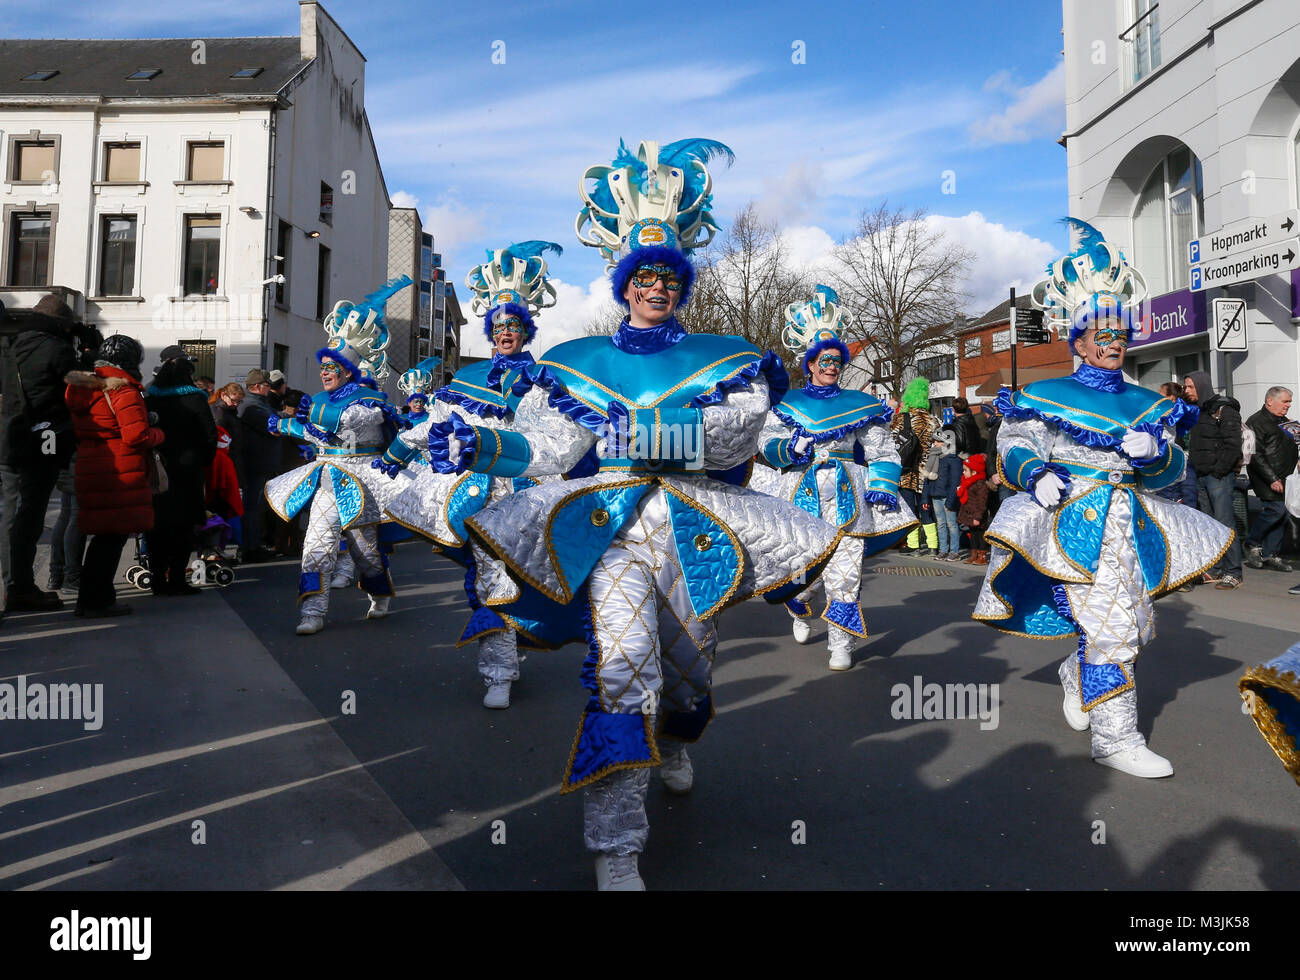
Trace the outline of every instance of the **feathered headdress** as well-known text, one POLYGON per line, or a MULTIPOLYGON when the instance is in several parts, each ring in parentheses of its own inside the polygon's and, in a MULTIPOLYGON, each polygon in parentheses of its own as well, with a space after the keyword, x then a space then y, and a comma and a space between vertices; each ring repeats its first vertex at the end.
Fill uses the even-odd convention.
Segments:
POLYGON ((387 301, 400 290, 412 284, 412 279, 405 275, 389 281, 381 288, 369 294, 359 303, 339 301, 322 323, 330 339, 317 353, 318 361, 328 357, 348 367, 355 380, 361 381, 368 376, 380 384, 388 374, 386 354, 382 353, 389 343, 389 332, 384 320, 384 312, 387 301))
POLYGON ((801 366, 805 374, 809 373, 808 367, 825 349, 834 348, 840 351, 846 366, 851 359, 851 353, 838 335, 852 323, 849 315, 839 307, 839 295, 830 287, 819 284, 814 287, 812 299, 789 304, 786 309, 786 325, 782 334, 782 343, 789 351, 805 351, 801 366))
POLYGON ((473 294, 471 309, 476 316, 485 313, 490 309, 506 303, 513 303, 527 308, 532 313, 555 306, 556 296, 554 288, 546 279, 547 263, 542 256, 549 251, 561 256, 563 249, 558 243, 536 240, 514 243, 500 250, 487 250, 487 261, 468 272, 465 282, 473 294))
POLYGON ((414 367, 403 373, 398 382, 398 389, 407 396, 406 401, 408 405, 415 397, 423 398, 427 401, 434 388, 435 378, 435 372, 440 365, 442 360, 440 356, 434 355, 424 359, 414 367))
POLYGON ((584 205, 575 219, 575 231, 582 244, 600 249, 612 274, 615 301, 624 305, 623 291, 629 277, 639 263, 663 264, 673 268, 684 282, 680 305, 686 302, 695 271, 684 253, 707 246, 719 229, 711 216, 711 177, 705 163, 720 156, 733 163, 734 151, 718 141, 694 138, 663 145, 643 140, 634 156, 621 140, 619 151, 611 166, 599 165, 587 168, 579 182, 579 193, 584 205))
POLYGON ((1131 338, 1137 307, 1147 293, 1145 281, 1138 271, 1131 266, 1117 247, 1104 239, 1099 231, 1084 221, 1068 217, 1061 220, 1070 228, 1073 245, 1071 252, 1047 266, 1048 277, 1033 286, 1031 300, 1034 306, 1045 311, 1047 322, 1053 326, 1070 328, 1070 339, 1072 343, 1089 328, 1101 322, 1119 322, 1127 328, 1131 338))

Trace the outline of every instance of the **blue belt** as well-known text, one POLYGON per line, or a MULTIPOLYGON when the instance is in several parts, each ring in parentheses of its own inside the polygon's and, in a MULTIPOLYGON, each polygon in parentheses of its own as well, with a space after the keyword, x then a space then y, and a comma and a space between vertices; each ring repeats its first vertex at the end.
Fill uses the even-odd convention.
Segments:
POLYGON ((1131 487, 1136 486, 1138 474, 1131 471, 1109 470, 1065 462, 1053 461, 1062 466, 1073 475, 1117 486, 1124 486, 1131 487))
POLYGON ((701 466, 688 467, 683 461, 660 461, 626 458, 608 458, 602 457, 599 462, 599 471, 604 472, 608 471, 642 473, 650 475, 672 474, 693 475, 705 475, 705 468, 701 466))
POLYGON ((331 446, 327 447, 314 447, 318 456, 360 456, 381 454, 386 447, 379 445, 367 446, 362 444, 361 446, 347 447, 342 446, 338 447, 331 446))

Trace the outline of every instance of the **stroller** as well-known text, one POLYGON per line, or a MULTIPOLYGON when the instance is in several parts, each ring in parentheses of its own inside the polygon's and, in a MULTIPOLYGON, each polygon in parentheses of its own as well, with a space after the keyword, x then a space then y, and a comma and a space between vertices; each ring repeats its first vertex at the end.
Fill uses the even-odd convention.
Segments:
MULTIPOLYGON (((230 585, 234 580, 234 571, 224 552, 232 534, 229 524, 218 516, 209 512, 207 522, 197 530, 199 556, 192 560, 188 567, 191 585, 200 585, 204 582, 222 587, 230 585)), ((142 591, 149 591, 152 586, 152 577, 144 534, 136 534, 134 563, 127 569, 126 578, 129 584, 142 591)))

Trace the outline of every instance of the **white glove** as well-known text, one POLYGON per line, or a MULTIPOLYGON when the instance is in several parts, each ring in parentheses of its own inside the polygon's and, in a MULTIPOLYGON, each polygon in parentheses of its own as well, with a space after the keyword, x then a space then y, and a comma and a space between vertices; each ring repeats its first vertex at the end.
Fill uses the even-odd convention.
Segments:
POLYGON ((1065 484, 1054 472, 1046 471, 1037 481, 1033 492, 1036 500, 1045 508, 1051 508, 1060 502, 1065 493, 1065 484))
POLYGON ((453 431, 447 435, 448 449, 448 459, 454 462, 459 459, 464 444, 459 440, 453 431))
POLYGON ((1159 446, 1155 437, 1148 433, 1128 428, 1122 440, 1122 449, 1129 458, 1136 460, 1143 460, 1152 459, 1159 455, 1159 446))
POLYGON ((810 436, 805 435, 794 440, 791 447, 794 455, 803 455, 812 444, 813 440, 810 436))

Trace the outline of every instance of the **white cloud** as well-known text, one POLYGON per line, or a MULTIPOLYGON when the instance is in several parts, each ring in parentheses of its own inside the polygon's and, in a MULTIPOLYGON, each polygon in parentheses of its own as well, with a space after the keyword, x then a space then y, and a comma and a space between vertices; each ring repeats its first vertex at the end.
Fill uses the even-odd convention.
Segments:
POLYGON ((819 194, 819 186, 824 180, 822 165, 816 161, 799 160, 789 164, 781 175, 775 178, 767 177, 762 178, 762 192, 755 202, 757 213, 763 221, 771 221, 783 226, 795 221, 807 219, 819 194))
POLYGON ((1037 137, 1059 135, 1064 125, 1065 75, 1064 62, 1059 60, 1042 78, 1026 87, 1020 88, 1013 87, 1005 70, 987 79, 984 87, 986 91, 1004 91, 1013 95, 1013 101, 1003 110, 978 119, 969 126, 968 135, 975 144, 991 144, 1025 142, 1037 137))
MULTIPOLYGON (((468 208, 455 199, 443 196, 436 204, 421 211, 423 231, 434 236, 435 249, 444 255, 444 265, 449 255, 467 247, 484 233, 485 213, 468 208)), ((455 275, 449 266, 448 275, 455 275)))
POLYGON ((966 284, 969 298, 965 312, 969 317, 977 317, 1007 299, 1009 287, 1015 286, 1018 294, 1025 294, 1043 275, 1047 263, 1058 256, 1059 250, 1056 246, 1022 232, 988 220, 978 210, 959 217, 927 215, 926 223, 972 251, 976 257, 970 268, 971 275, 966 284))
MULTIPOLYGON (((541 358, 552 347, 562 342, 587 335, 587 326, 598 319, 605 320, 621 316, 622 310, 617 311, 612 299, 608 278, 601 276, 585 286, 565 282, 557 278, 549 279, 556 291, 556 305, 536 315, 537 334, 529 349, 535 358, 541 358)), ((473 317, 462 330, 462 349, 467 355, 479 357, 488 356, 491 352, 491 347, 482 331, 482 317, 473 317)), ((468 301, 463 307, 468 317, 468 301)))
POLYGON ((418 210, 419 204, 419 198, 412 194, 404 190, 398 190, 390 196, 390 203, 393 208, 410 208, 418 210))

